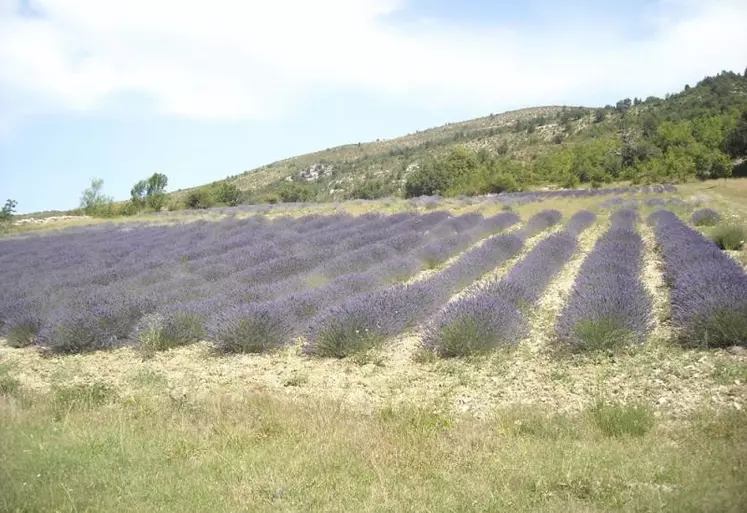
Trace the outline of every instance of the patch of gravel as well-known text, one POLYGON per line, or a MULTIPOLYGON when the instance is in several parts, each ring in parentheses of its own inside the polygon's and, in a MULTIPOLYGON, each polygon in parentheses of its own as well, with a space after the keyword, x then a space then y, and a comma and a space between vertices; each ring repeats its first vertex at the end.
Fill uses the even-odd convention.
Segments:
POLYGON ((297 346, 269 355, 212 356, 206 343, 170 350, 145 361, 131 348, 62 357, 43 357, 33 350, 0 346, 0 362, 9 364, 11 371, 28 389, 47 390, 59 383, 103 381, 115 387, 123 397, 151 390, 153 394, 169 393, 172 397, 200 398, 219 394, 236 395, 264 393, 304 402, 314 399, 332 400, 356 411, 374 413, 385 407, 409 405, 446 413, 488 418, 496 409, 513 405, 540 405, 555 411, 579 411, 603 396, 611 399, 649 403, 661 417, 683 418, 702 408, 741 408, 747 406, 747 386, 738 380, 727 382, 718 378, 718 369, 725 363, 747 370, 747 350, 719 351, 683 350, 663 345, 647 345, 613 357, 606 356, 557 358, 546 352, 537 353, 524 346, 512 352, 499 352, 484 358, 419 361, 414 357, 420 345, 420 336, 415 333, 398 337, 393 343, 361 360, 314 359, 300 355, 297 346), (143 373, 159 377, 159 382, 150 388, 139 386, 135 378, 143 373))
POLYGON ((673 334, 672 329, 668 321, 670 313, 670 302, 669 291, 663 277, 664 262, 656 249, 656 240, 654 232, 649 225, 644 222, 640 222, 638 227, 644 246, 644 263, 642 273, 642 282, 652 300, 653 316, 653 323, 650 340, 655 341, 665 341, 670 340, 673 334))

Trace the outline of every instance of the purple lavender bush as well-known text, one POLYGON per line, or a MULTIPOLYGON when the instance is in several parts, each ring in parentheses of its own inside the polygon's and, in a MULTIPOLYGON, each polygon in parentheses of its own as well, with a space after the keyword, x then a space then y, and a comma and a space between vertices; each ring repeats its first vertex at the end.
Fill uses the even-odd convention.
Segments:
POLYGON ((670 287, 671 321, 676 331, 676 339, 683 345, 689 347, 726 347, 734 345, 747 346, 747 275, 741 266, 722 252, 715 244, 684 223, 670 211, 657 211, 648 218, 655 231, 659 250, 664 261, 664 279, 670 287))
POLYGON ((141 350, 145 353, 165 350, 197 342, 205 338, 206 332, 205 326, 214 305, 214 301, 206 300, 199 300, 163 306, 154 313, 143 316, 135 327, 133 337, 141 350))
POLYGON ((214 342, 216 350, 221 353, 264 353, 282 347, 285 343, 294 328, 282 309, 274 301, 256 304, 239 305, 216 314, 209 324, 207 333, 214 342))
POLYGON ((108 291, 89 290, 81 292, 81 296, 76 298, 58 309, 43 323, 38 335, 38 342, 46 350, 55 353, 77 353, 117 347, 127 343, 134 328, 143 316, 153 311, 154 307, 153 303, 149 298, 139 297, 135 294, 128 293, 112 294, 108 291))
POLYGON ((587 210, 582 210, 575 213, 568 222, 566 227, 566 231, 573 236, 576 237, 595 223, 597 218, 596 214, 587 210))
POLYGON ((524 237, 529 238, 557 224, 562 218, 562 214, 556 210, 549 209, 547 210, 543 210, 531 217, 522 228, 521 231, 524 237))
POLYGON ((447 304, 432 322, 426 326, 423 342, 425 347, 433 350, 442 357, 468 356, 485 352, 500 347, 506 347, 514 344, 527 333, 526 321, 518 305, 510 298, 494 293, 482 293, 447 304))
POLYGON ((572 351, 610 349, 617 346, 633 343, 642 343, 650 331, 652 302, 640 279, 642 264, 643 242, 634 228, 635 212, 621 210, 613 214, 610 228, 599 240, 582 264, 567 304, 561 312, 556 325, 556 335, 559 342, 572 351))

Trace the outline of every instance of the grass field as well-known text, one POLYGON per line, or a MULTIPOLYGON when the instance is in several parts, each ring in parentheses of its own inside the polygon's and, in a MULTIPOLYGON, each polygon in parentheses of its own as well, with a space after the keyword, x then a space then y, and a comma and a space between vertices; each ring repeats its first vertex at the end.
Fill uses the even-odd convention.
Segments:
MULTIPOLYGON (((46 356, 33 349, 16 349, 0 343, 0 511, 579 511, 687 511, 742 512, 747 506, 747 349, 683 349, 671 343, 667 317, 668 300, 651 228, 642 223, 639 228, 647 254, 642 277, 653 300, 655 326, 646 344, 613 352, 566 355, 553 350, 550 333, 584 260, 606 228, 604 212, 599 222, 580 236, 577 252, 545 291, 531 315, 532 331, 516 348, 471 358, 441 359, 420 350, 420 332, 408 332, 375 349, 343 359, 321 359, 302 356, 299 343, 268 354, 217 356, 206 341, 146 356, 134 348, 61 356, 46 356)), ((680 185, 677 195, 692 205, 713 207, 734 220, 747 220, 747 179, 680 185)), ((600 202, 599 198, 534 202, 515 208, 524 220, 541 209, 558 208, 566 216, 600 202)), ((346 204, 345 209, 398 211, 410 207, 404 202, 346 204)), ((448 200, 445 207, 459 213, 487 207, 448 200)), ((515 262, 515 258, 489 275, 500 278, 515 262)), ((731 254, 746 263, 744 250, 731 254)), ((526 252, 546 234, 528 242, 526 252)))

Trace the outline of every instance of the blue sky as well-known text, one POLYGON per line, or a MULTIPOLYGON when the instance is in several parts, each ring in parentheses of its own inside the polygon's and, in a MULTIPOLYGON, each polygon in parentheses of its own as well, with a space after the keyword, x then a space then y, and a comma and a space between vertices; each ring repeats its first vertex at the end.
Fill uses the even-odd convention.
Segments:
POLYGON ((277 0, 270 2, 231 0, 132 0, 126 3, 101 0, 0 0, 0 200, 16 198, 21 212, 73 208, 92 177, 103 177, 107 194, 125 200, 133 183, 155 172, 167 173, 171 190, 209 182, 286 157, 342 144, 392 137, 429 127, 526 106, 560 104, 601 105, 628 96, 663 95, 726 68, 741 72, 747 64, 747 3, 735 0, 649 0, 584 2, 579 0, 509 2, 428 0, 277 0))

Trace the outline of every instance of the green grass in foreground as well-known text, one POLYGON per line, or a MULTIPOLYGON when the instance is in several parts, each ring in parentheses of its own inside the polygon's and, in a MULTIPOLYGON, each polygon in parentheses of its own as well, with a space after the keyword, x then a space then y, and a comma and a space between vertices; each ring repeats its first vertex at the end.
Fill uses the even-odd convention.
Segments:
POLYGON ((6 384, 0 397, 0 511, 431 511, 743 511, 747 501, 747 415, 742 412, 703 416, 677 423, 658 421, 646 406, 601 402, 579 415, 548 414, 538 409, 522 407, 502 410, 491 420, 454 419, 427 410, 386 408, 374 416, 351 413, 334 403, 296 404, 259 396, 236 397, 220 396, 202 400, 170 396, 152 387, 149 395, 125 396, 101 384, 67 386, 40 396, 6 384))

